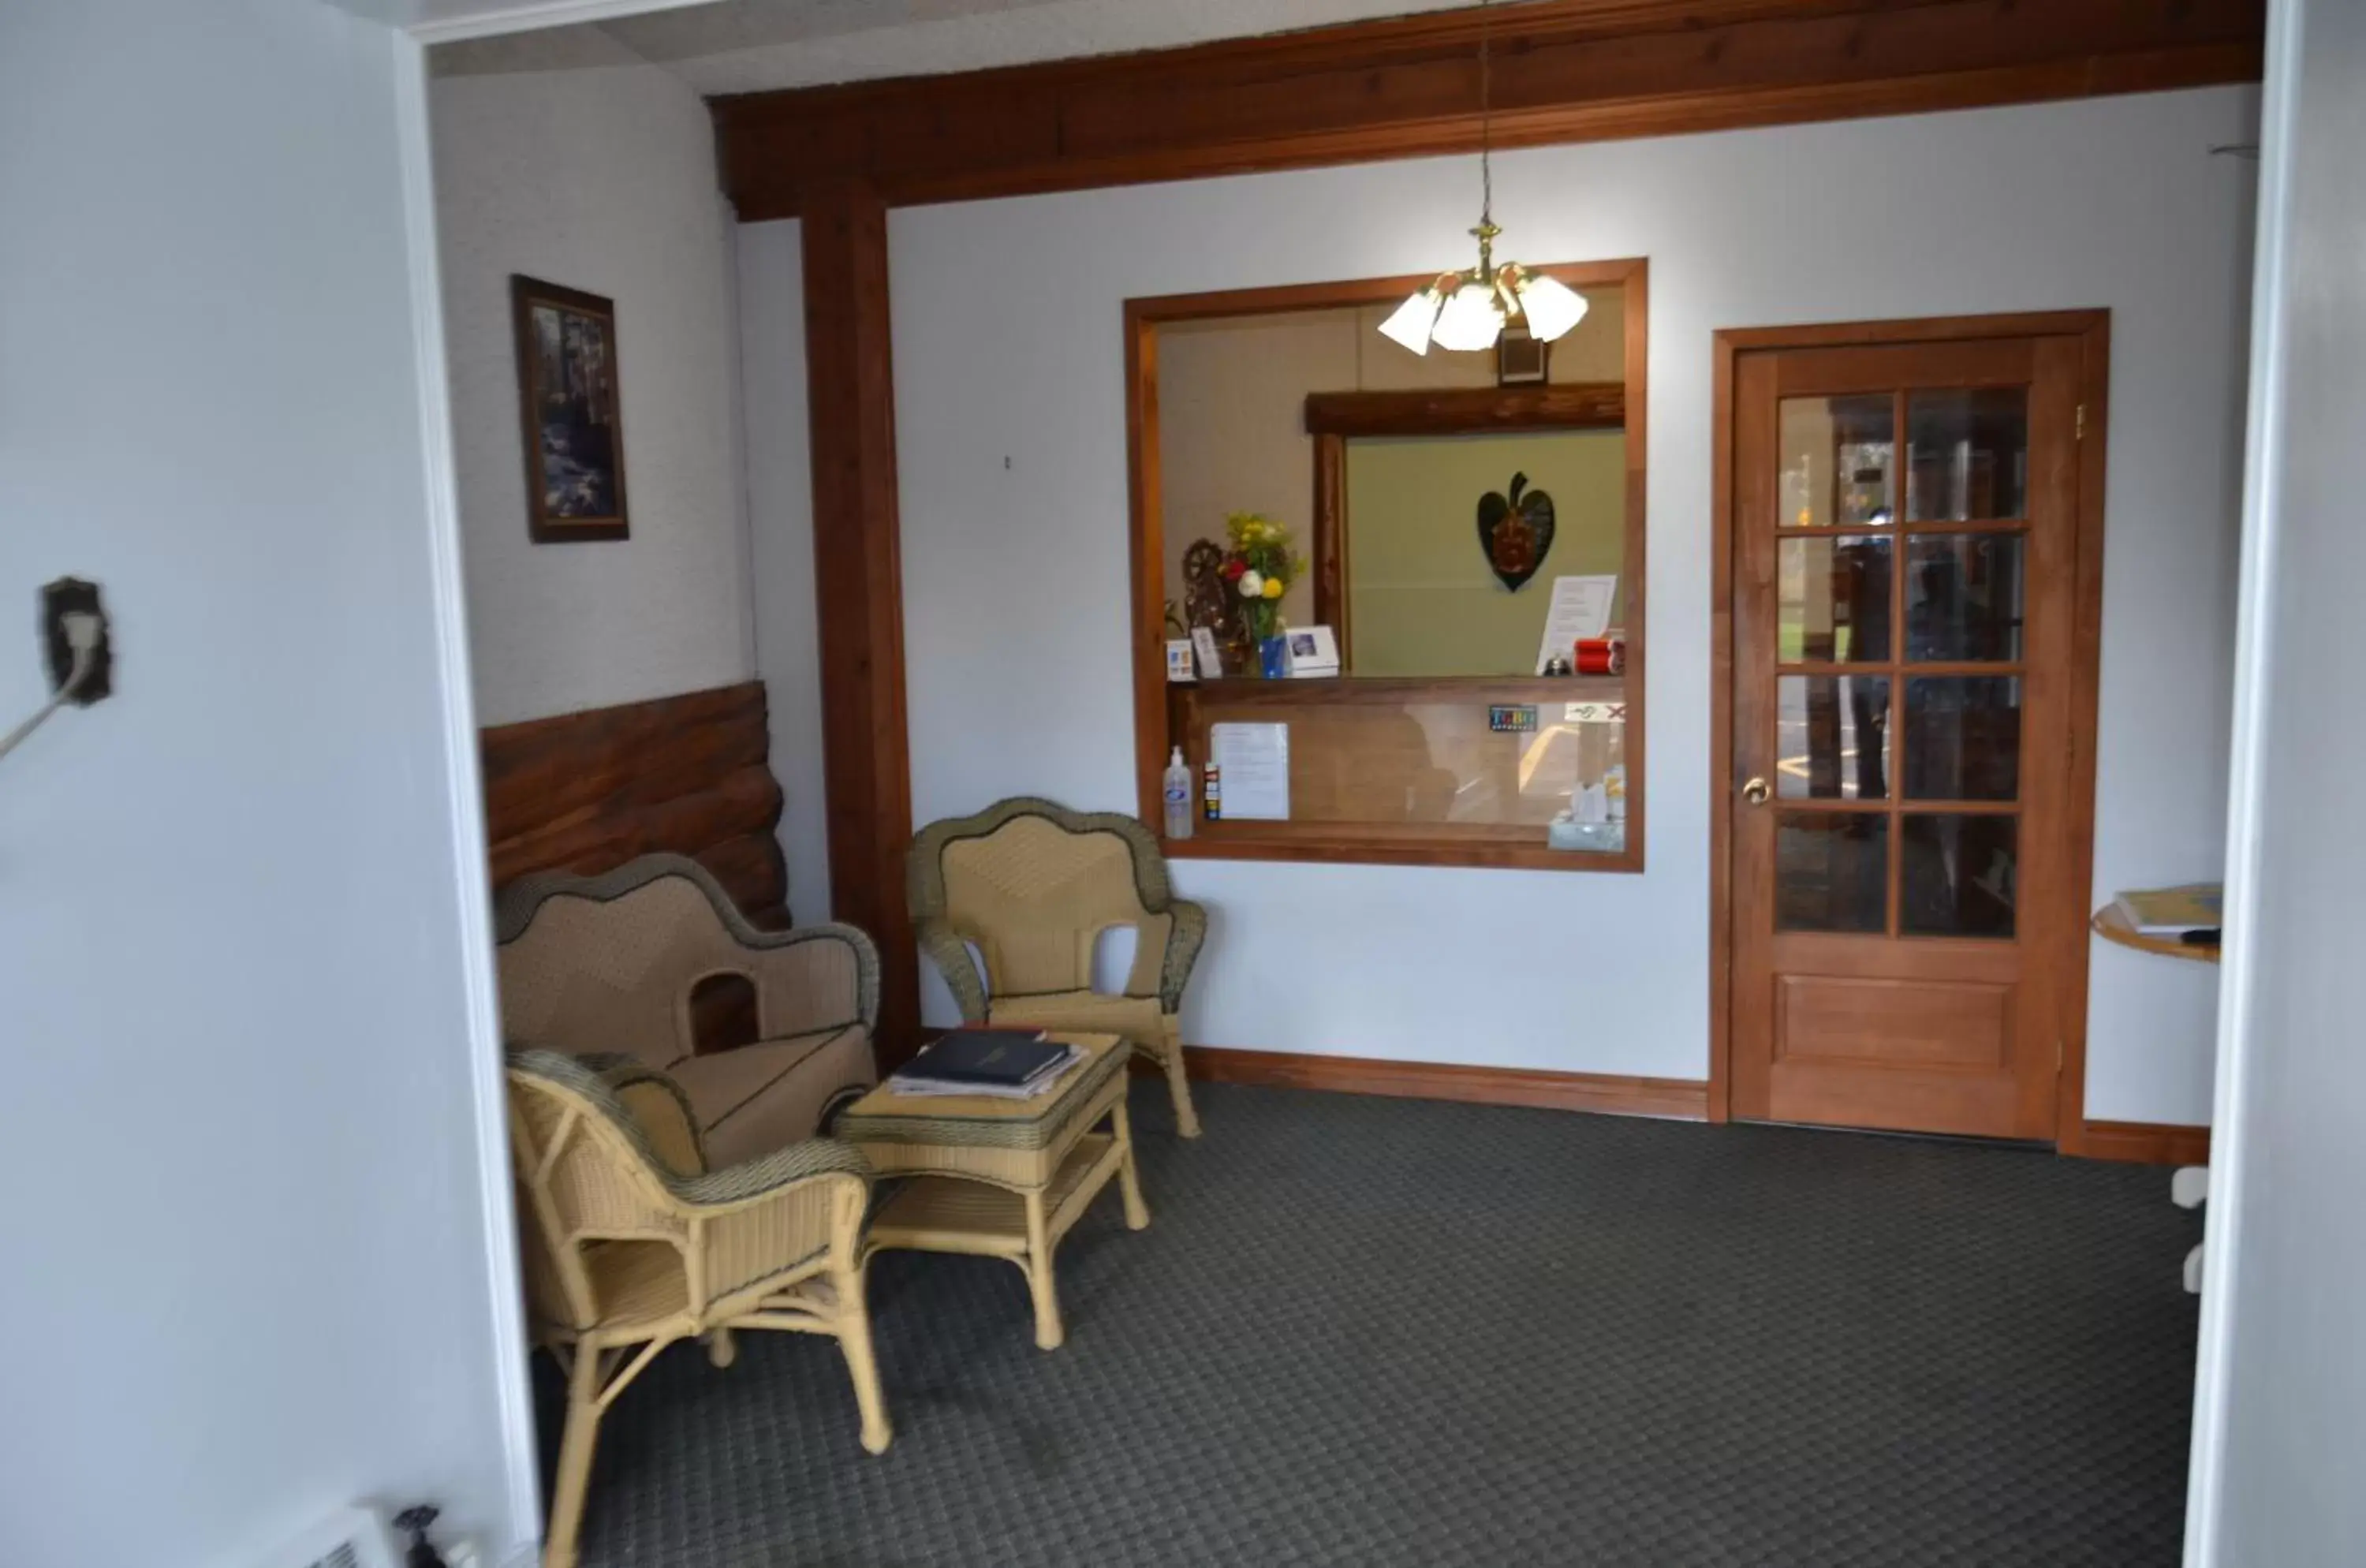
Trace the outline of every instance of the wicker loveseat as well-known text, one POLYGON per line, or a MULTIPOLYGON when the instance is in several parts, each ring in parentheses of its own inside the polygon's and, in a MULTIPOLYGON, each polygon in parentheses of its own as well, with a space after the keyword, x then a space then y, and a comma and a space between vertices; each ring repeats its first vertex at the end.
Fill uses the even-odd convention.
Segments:
POLYGON ((595 877, 547 873, 521 878, 499 897, 497 928, 504 1030, 509 1045, 575 1055, 622 1054, 667 1075, 685 1094, 708 1156, 718 1165, 735 1164, 815 1134, 828 1111, 876 1083, 871 1042, 878 1008, 879 958, 869 938, 851 927, 826 923, 781 932, 759 931, 745 919, 710 873, 685 856, 648 855, 595 877), (754 1043, 700 1055, 695 1049, 693 995, 703 982, 727 975, 744 977, 756 992, 758 1040, 754 1043))
POLYGON ((920 944, 943 975, 967 1021, 1119 1034, 1165 1070, 1180 1135, 1197 1138, 1200 1130, 1184 1069, 1178 1015, 1183 989, 1205 939, 1208 919, 1201 905, 1173 896, 1158 843, 1136 818, 1113 813, 1077 813, 1045 799, 1014 796, 973 816, 933 822, 915 838, 907 860, 907 894, 920 944), (1133 966, 1121 994, 1091 989, 1094 951, 1102 931, 1122 925, 1137 933, 1133 966))

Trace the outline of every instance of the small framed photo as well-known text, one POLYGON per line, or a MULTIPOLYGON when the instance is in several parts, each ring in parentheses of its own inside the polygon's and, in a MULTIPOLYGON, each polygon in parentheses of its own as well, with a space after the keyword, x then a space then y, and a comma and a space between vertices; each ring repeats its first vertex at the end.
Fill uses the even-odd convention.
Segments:
POLYGON ((1498 383, 1502 386, 1539 384, 1548 381, 1550 344, 1535 338, 1523 321, 1505 324, 1497 341, 1498 383))
POLYGON ((1168 639, 1165 644, 1166 678, 1170 683, 1194 682, 1198 678, 1194 666, 1194 645, 1188 639, 1168 639))
POLYGON ((1200 679, 1220 680, 1223 674, 1222 651, 1212 628, 1202 626, 1193 629, 1189 639, 1196 655, 1200 679))
POLYGON ((1286 672, 1290 678, 1337 677, 1340 673, 1340 662, 1333 629, 1325 625, 1289 629, 1284 635, 1286 672))
POLYGON ((614 303, 605 298, 513 274, 511 281, 530 537, 536 543, 624 539, 629 536, 614 303))

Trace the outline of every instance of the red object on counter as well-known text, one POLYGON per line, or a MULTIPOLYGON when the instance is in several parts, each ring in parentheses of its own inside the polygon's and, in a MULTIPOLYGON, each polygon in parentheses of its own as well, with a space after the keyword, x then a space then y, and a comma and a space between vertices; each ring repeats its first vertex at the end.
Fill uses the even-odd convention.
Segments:
POLYGON ((1615 675, 1623 673, 1625 662, 1625 645, 1623 637, 1579 638, 1574 645, 1573 670, 1578 675, 1615 675))

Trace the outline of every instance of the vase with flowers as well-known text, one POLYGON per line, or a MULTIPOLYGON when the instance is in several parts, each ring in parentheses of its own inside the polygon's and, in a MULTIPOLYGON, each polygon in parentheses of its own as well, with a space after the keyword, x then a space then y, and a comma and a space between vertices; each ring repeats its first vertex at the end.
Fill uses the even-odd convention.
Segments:
POLYGON ((1257 651, 1260 674, 1276 679, 1286 673, 1281 603, 1289 588, 1304 571, 1305 559, 1292 551, 1292 536, 1289 528, 1260 513, 1242 512, 1227 517, 1228 551, 1221 571, 1238 597, 1241 621, 1257 651))

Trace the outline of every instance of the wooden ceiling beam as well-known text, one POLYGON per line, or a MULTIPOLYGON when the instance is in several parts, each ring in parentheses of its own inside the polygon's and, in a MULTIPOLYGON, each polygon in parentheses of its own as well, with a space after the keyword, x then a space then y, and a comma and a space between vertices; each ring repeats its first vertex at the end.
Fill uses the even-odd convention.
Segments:
MULTIPOLYGON (((1479 143, 1479 12, 1462 9, 1177 49, 712 99, 726 189, 745 221, 795 215, 817 185, 857 177, 898 205, 1474 151, 1479 143)), ((1997 105, 2259 80, 2266 0, 1534 0, 1493 10, 1494 141, 1510 147, 1997 105)))

